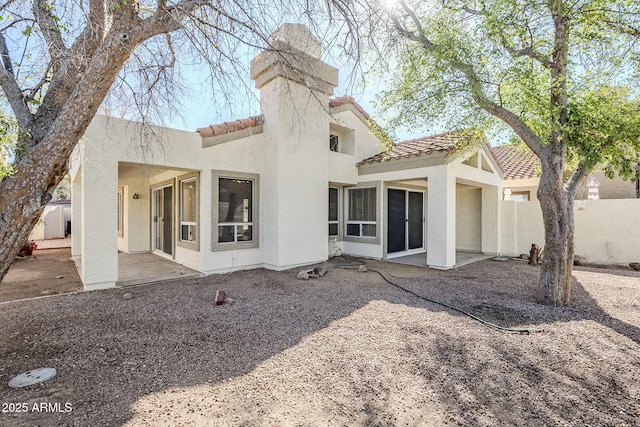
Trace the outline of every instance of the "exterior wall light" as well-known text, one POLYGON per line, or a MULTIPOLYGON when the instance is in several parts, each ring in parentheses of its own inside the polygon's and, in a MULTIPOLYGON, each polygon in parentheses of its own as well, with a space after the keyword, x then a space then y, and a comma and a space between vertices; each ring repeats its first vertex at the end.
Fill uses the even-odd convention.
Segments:
POLYGON ((137 200, 138 198, 139 200, 139 195, 136 193, 133 194, 133 199, 137 200))

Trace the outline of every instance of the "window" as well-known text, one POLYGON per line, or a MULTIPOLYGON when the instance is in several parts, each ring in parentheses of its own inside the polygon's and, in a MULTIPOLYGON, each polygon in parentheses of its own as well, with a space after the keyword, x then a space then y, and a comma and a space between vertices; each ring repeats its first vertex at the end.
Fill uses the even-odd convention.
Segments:
POLYGON ((329 145, 330 151, 335 152, 339 152, 339 136, 334 134, 330 134, 329 141, 329 145))
POLYGON ((339 224, 338 220, 339 204, 339 188, 329 188, 329 194, 328 227, 328 236, 337 236, 339 233, 339 224))
POLYGON ((346 226, 346 232, 347 236, 365 237, 376 237, 376 188, 357 188, 348 190, 348 218, 346 226))
POLYGON ((248 179, 219 178, 218 223, 218 243, 227 243, 250 242, 254 240, 253 228, 254 224, 253 205, 253 181, 248 179))
POLYGON ((259 248, 259 175, 248 173, 229 171, 212 170, 212 181, 211 246, 211 251, 220 251, 255 248, 259 248))
POLYGON ((529 195, 530 195, 529 191, 525 191, 527 192, 512 192, 510 197, 510 201, 511 200, 518 202, 525 202, 529 201, 529 195))
POLYGON ((117 227, 118 237, 124 237, 124 188, 119 186, 117 196, 117 206, 118 214, 117 227))
POLYGON ((197 239, 197 186, 196 177, 181 180, 179 184, 180 192, 180 241, 192 243, 196 243, 197 239))

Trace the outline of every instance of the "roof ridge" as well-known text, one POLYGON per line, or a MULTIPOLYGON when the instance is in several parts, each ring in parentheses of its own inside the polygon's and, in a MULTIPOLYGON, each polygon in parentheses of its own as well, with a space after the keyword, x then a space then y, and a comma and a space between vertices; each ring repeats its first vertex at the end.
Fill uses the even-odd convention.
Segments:
POLYGON ((246 118, 238 119, 217 124, 213 124, 206 127, 198 128, 196 130, 202 138, 206 138, 234 132, 258 126, 264 124, 265 119, 263 114, 247 117, 246 118))

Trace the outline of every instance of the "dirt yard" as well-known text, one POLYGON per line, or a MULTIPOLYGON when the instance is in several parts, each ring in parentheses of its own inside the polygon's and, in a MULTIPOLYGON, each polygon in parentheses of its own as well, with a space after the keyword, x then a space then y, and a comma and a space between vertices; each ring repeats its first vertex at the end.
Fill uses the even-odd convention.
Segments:
POLYGON ((57 425, 99 426, 218 425, 284 426, 453 425, 476 426, 633 426, 640 418, 640 272, 581 268, 576 269, 572 306, 555 308, 537 305, 532 299, 539 269, 518 261, 500 262, 486 261, 445 272, 371 261, 367 267, 381 271, 386 277, 418 294, 464 309, 497 324, 540 331, 530 335, 504 334, 467 317, 394 288, 375 273, 338 268, 330 262, 327 276, 309 281, 296 280, 297 271, 277 272, 258 270, 168 282, 134 288, 75 294, 0 305, 0 397, 2 426, 57 425), (6 384, 17 374, 39 367, 55 367, 59 375, 43 384, 14 390, 6 384), (221 306, 213 305, 216 290, 224 288, 235 303, 221 306))
POLYGON ((33 256, 16 260, 0 285, 0 302, 78 291, 82 289, 82 284, 78 276, 76 267, 71 258, 70 248, 35 250, 33 256))

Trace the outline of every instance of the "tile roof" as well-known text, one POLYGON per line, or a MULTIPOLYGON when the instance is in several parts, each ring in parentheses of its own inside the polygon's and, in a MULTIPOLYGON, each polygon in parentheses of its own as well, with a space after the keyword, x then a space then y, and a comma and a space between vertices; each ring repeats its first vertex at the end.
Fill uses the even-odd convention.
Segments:
POLYGON ((393 144, 390 150, 386 152, 377 154, 361 161, 357 165, 359 166, 366 163, 380 162, 384 160, 406 158, 413 156, 419 156, 423 154, 428 154, 439 151, 445 151, 448 153, 454 151, 455 143, 463 137, 463 136, 454 132, 447 132, 440 134, 422 137, 393 144))
POLYGON ((247 118, 226 122, 219 124, 215 124, 202 128, 198 128, 197 131, 203 139, 204 138, 211 137, 234 132, 258 126, 264 124, 264 115, 259 115, 257 116, 252 116, 247 118))
POLYGON ((506 145, 502 146, 491 147, 493 154, 504 173, 504 179, 517 179, 534 178, 540 175, 539 169, 540 163, 536 155, 528 149, 524 150, 515 146, 506 145))
MULTIPOLYGON (((202 128, 198 128, 197 131, 202 138, 207 138, 251 128, 264 124, 265 119, 263 115, 259 115, 218 124, 213 124, 202 128)), ((370 115, 364 110, 362 106, 357 103, 353 97, 349 96, 340 96, 342 97, 331 98, 329 101, 329 108, 333 108, 349 104, 353 105, 358 112, 361 113, 365 120, 370 121, 372 125, 377 126, 370 118, 370 115)))
POLYGON ((358 112, 359 111, 363 115, 366 120, 370 120, 370 115, 364 110, 362 106, 357 103, 353 97, 347 95, 339 97, 329 99, 329 107, 332 108, 338 107, 342 105, 350 104, 354 106, 358 112))

